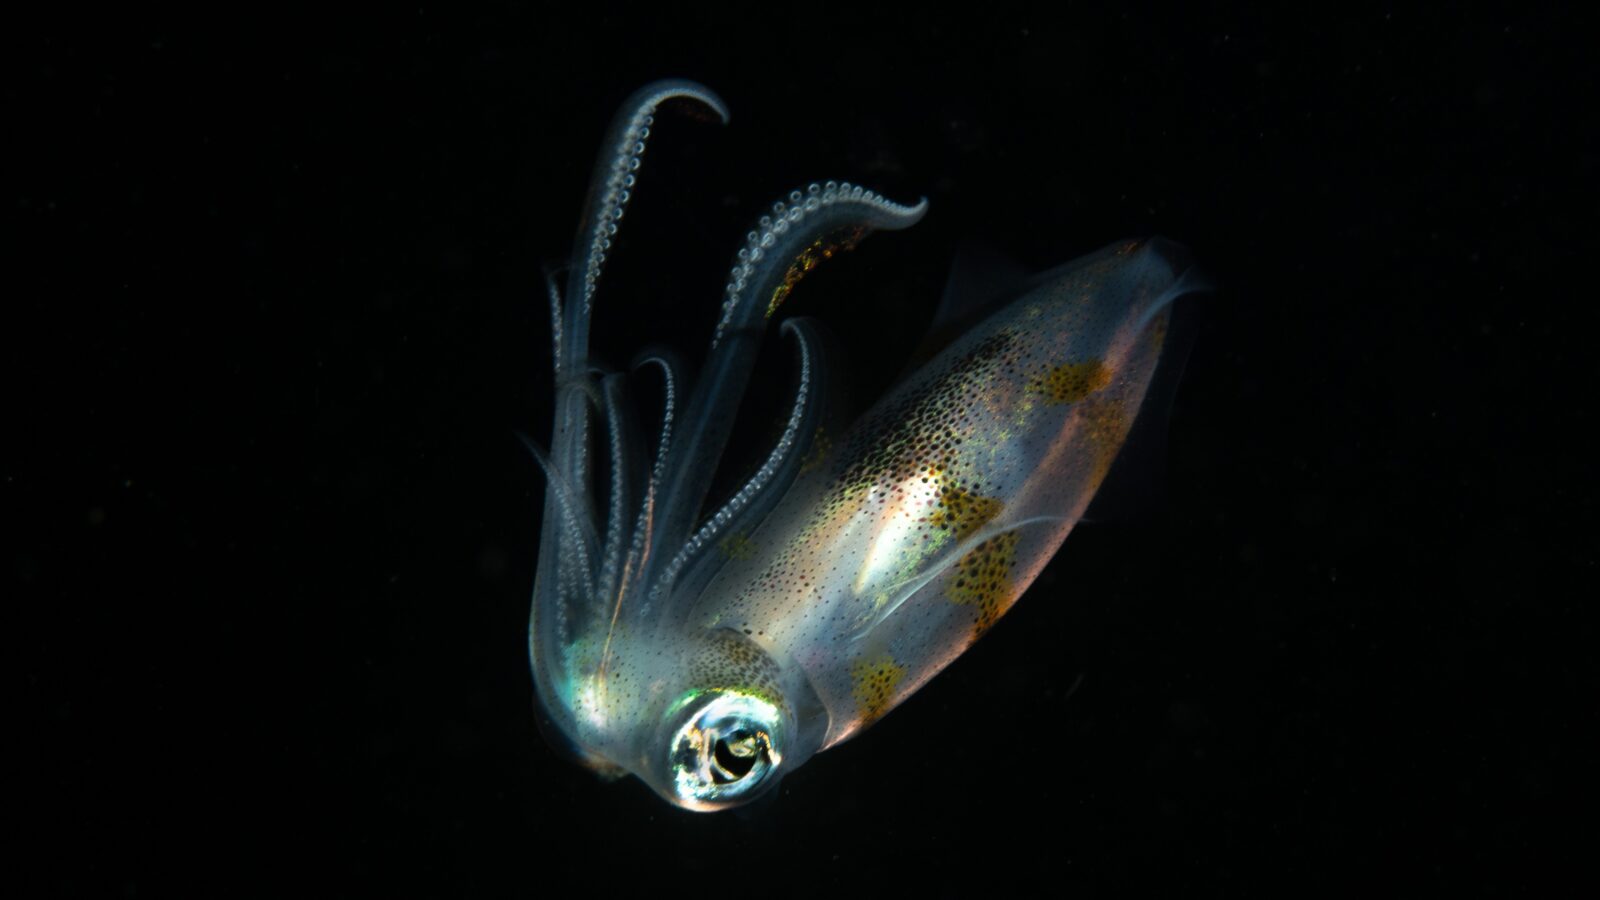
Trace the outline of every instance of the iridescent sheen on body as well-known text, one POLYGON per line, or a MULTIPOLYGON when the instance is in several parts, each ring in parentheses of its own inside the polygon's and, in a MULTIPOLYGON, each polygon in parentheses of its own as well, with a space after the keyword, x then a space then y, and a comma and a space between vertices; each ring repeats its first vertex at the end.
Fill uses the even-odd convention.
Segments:
POLYGON ((871 231, 904 229, 919 220, 927 205, 902 206, 848 183, 815 184, 793 192, 758 222, 735 257, 706 363, 691 390, 665 357, 646 358, 665 373, 663 427, 652 443, 636 433, 621 391, 626 375, 598 369, 587 351, 588 328, 610 242, 627 204, 656 109, 668 102, 697 105, 727 120, 724 104, 703 86, 670 80, 645 87, 622 108, 602 153, 565 295, 550 282, 556 345, 557 409, 549 454, 534 449, 549 482, 530 630, 531 659, 541 704, 579 756, 602 772, 635 774, 678 806, 707 811, 749 800, 816 752, 856 734, 925 683, 995 622, 1031 582, 1083 513, 1123 444, 1161 359, 1172 300, 1189 290, 1175 247, 1159 239, 1119 243, 1034 279, 886 395, 843 434, 826 427, 824 384, 832 377, 810 319, 784 319, 778 329, 795 340, 800 384, 778 443, 748 482, 718 509, 706 509, 707 495, 767 323, 803 275, 871 231))

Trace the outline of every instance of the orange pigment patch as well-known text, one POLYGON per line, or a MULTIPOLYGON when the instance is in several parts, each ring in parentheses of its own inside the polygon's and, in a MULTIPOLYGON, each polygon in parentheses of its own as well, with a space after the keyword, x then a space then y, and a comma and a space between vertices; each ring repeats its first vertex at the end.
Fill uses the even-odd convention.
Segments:
POLYGON ((956 488, 946 488, 939 494, 938 509, 929 516, 928 521, 934 527, 950 530, 957 541, 965 539, 998 515, 1003 507, 1002 501, 956 488))
POLYGON ((1042 395, 1046 402, 1054 405, 1076 403, 1109 385, 1111 378, 1111 371, 1101 359, 1070 363, 1054 367, 1044 375, 1030 380, 1027 388, 1030 393, 1042 395))
POLYGON ((866 228, 858 227, 845 230, 839 233, 818 239, 799 253, 786 271, 782 283, 775 288, 769 300, 765 316, 770 319, 785 301, 794 287, 808 273, 840 251, 853 249, 866 234, 866 228))
POLYGON ((1147 328, 1145 339, 1151 347, 1159 348, 1164 344, 1170 324, 1170 315, 1166 314, 1156 315, 1147 328))
POLYGON ((863 720, 862 727, 868 725, 885 715, 893 705, 896 689, 906 676, 908 669, 895 663, 892 657, 886 653, 875 658, 858 661, 851 666, 852 692, 863 720))
POLYGON ((1116 457, 1127 434, 1129 424, 1126 420, 1125 403, 1119 398, 1104 397, 1091 399, 1080 406, 1087 451, 1091 454, 1091 485, 1096 488, 1104 479, 1116 457))
POLYGON ((974 607, 974 638, 985 632, 1004 612, 1012 598, 1010 573, 1015 562, 1019 536, 1017 532, 1011 531, 996 536, 977 545, 958 562, 946 596, 953 602, 974 607))

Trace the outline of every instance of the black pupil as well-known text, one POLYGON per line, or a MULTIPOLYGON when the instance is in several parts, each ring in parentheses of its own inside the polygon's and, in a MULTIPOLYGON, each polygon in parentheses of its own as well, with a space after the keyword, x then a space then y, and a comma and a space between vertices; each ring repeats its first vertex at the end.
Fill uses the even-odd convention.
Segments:
POLYGON ((747 732, 741 730, 716 741, 713 748, 716 765, 713 769, 713 778, 720 783, 730 783, 743 778, 754 768, 758 760, 759 750, 753 736, 747 732))

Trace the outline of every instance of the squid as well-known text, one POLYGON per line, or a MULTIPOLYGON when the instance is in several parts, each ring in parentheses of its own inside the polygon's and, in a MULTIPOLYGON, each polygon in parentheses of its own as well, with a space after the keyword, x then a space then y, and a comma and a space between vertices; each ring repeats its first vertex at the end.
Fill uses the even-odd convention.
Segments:
POLYGON ((546 484, 529 632, 532 673, 545 719, 576 758, 607 776, 635 775, 666 800, 688 810, 713 811, 749 802, 816 753, 862 733, 953 661, 1011 607, 1078 523, 1116 460, 1163 363, 1174 300, 1199 288, 1181 247, 1159 238, 1121 241, 1015 286, 958 322, 964 329, 846 428, 828 418, 830 372, 817 322, 786 318, 775 327, 792 345, 799 378, 780 435, 746 482, 713 505, 712 488, 763 337, 803 275, 874 231, 906 230, 924 216, 929 203, 901 204, 847 181, 810 184, 777 201, 754 225, 735 255, 704 364, 693 381, 665 354, 644 355, 632 369, 656 368, 662 389, 659 433, 640 435, 625 387, 631 373, 607 370, 589 356, 590 327, 608 256, 633 192, 655 116, 676 107, 728 121, 724 101, 700 84, 673 79, 646 85, 625 102, 605 138, 563 286, 546 277, 553 336, 555 409, 548 450, 528 442, 546 484))

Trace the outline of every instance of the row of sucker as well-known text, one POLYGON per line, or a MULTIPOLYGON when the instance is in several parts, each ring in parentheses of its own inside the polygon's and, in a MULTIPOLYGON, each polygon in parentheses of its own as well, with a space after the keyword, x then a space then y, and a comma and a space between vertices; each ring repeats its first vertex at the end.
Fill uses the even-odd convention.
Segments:
MULTIPOLYGON (((653 355, 640 361, 639 366, 656 365, 661 369, 664 381, 662 423, 654 460, 636 518, 627 559, 626 573, 636 572, 641 567, 652 524, 651 520, 657 488, 670 444, 675 413, 678 377, 676 367, 665 356, 653 355)), ((617 586, 619 592, 626 588, 626 584, 617 586)))
POLYGON ((806 412, 816 400, 812 375, 814 350, 805 328, 793 321, 785 321, 781 327, 782 331, 795 335, 800 360, 799 383, 790 415, 776 444, 763 464, 741 489, 728 500, 684 545, 667 566, 658 582, 652 589, 657 595, 669 591, 679 572, 688 561, 696 557, 701 550, 715 540, 728 523, 761 491, 766 488, 797 442, 806 412))
POLYGON ((623 376, 618 373, 604 376, 601 385, 603 407, 610 436, 611 470, 611 488, 601 572, 598 584, 606 597, 614 593, 621 563, 624 534, 623 528, 630 494, 628 449, 632 446, 632 440, 627 428, 622 391, 623 376))
POLYGON ((867 189, 845 182, 829 181, 823 184, 811 183, 802 194, 800 190, 791 191, 786 202, 781 200, 774 203, 769 214, 760 218, 755 229, 748 232, 744 246, 739 249, 726 286, 722 313, 713 338, 712 347, 717 347, 733 319, 753 275, 762 262, 783 236, 808 216, 842 201, 861 204, 893 217, 905 217, 919 214, 925 203, 910 207, 895 203, 867 189))

